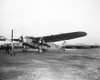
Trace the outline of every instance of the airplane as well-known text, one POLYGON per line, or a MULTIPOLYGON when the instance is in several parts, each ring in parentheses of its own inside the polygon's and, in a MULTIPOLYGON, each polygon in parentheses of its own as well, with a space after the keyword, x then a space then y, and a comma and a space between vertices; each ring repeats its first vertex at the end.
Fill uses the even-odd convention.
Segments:
MULTIPOLYGON (((82 31, 78 31, 76 32, 65 33, 59 34, 46 36, 38 37, 28 36, 24 37, 22 35, 20 38, 16 39, 11 39, 11 41, 17 41, 21 43, 22 43, 23 46, 26 46, 30 47, 34 49, 38 49, 38 52, 41 52, 39 53, 44 52, 47 50, 58 50, 59 48, 60 47, 55 44, 52 43, 60 41, 68 40, 76 38, 83 37, 87 35, 87 33, 82 31)), ((24 48, 25 51, 25 47, 24 48)))

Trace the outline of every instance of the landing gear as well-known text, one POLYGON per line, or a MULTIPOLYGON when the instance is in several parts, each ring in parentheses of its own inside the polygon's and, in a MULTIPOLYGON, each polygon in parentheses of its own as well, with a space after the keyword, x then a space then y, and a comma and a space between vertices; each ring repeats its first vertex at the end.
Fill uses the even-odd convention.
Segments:
POLYGON ((40 54, 41 53, 44 52, 40 49, 38 50, 40 54))
POLYGON ((47 50, 43 49, 39 49, 39 51, 38 49, 39 53, 45 52, 47 50))
POLYGON ((27 50, 25 49, 23 49, 23 52, 27 52, 27 50))
POLYGON ((43 52, 47 51, 44 49, 43 49, 42 48, 43 52))
POLYGON ((23 46, 23 52, 27 52, 27 46, 23 46))

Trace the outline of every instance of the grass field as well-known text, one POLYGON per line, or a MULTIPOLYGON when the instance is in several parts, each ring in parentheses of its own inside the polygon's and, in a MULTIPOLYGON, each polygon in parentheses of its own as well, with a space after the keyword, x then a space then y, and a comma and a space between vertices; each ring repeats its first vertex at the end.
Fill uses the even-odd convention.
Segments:
POLYGON ((15 57, 14 55, 10 56, 11 55, 6 55, 5 56, 4 51, 0 51, 0 80, 100 80, 100 50, 99 48, 97 49, 75 49, 63 51, 55 52, 56 51, 41 53, 39 53, 35 51, 29 51, 25 53, 22 53, 21 50, 15 50, 15 57))

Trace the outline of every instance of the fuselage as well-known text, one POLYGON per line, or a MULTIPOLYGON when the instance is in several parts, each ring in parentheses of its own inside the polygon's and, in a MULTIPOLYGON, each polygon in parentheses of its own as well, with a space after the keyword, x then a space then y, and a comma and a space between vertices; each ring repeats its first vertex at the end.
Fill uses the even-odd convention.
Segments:
POLYGON ((35 41, 35 38, 34 39, 30 39, 31 38, 25 37, 25 39, 23 40, 23 43, 25 45, 35 49, 43 49, 43 50, 58 50, 59 48, 58 45, 54 44, 54 43, 39 44, 38 41, 35 41), (46 44, 48 44, 46 45, 46 44), (47 46, 48 45, 48 46, 47 46))

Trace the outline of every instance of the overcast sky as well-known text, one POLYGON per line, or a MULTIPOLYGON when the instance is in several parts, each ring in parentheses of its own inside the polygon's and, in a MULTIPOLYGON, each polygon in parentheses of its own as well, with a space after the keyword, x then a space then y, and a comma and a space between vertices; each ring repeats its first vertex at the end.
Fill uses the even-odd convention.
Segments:
POLYGON ((78 43, 95 44, 100 44, 100 0, 0 0, 0 35, 2 35, 8 38, 10 38, 11 34, 11 29, 14 29, 14 36, 15 38, 21 36, 19 35, 30 36, 44 36, 48 35, 55 34, 79 31, 83 31, 87 32, 88 35, 86 37, 70 40, 67 41, 67 43, 78 43))

